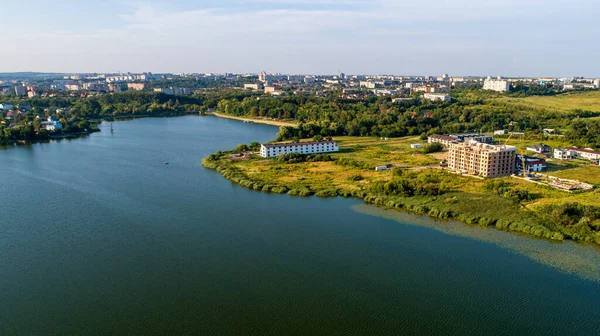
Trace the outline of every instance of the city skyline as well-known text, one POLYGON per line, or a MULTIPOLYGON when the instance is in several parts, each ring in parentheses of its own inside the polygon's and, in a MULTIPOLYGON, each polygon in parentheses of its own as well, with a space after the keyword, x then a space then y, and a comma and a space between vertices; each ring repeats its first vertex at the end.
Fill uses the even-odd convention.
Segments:
POLYGON ((452 76, 473 76, 500 75, 514 77, 571 76, 600 77, 600 71, 593 61, 600 55, 600 47, 590 43, 597 34, 593 15, 600 9, 600 5, 587 0, 565 1, 496 1, 483 4, 473 0, 464 0, 451 3, 435 0, 425 6, 412 2, 385 0, 376 1, 362 0, 282 0, 221 1, 218 5, 207 1, 106 1, 102 3, 82 3, 70 0, 55 4, 34 0, 24 4, 8 3, 4 5, 5 28, 0 41, 5 47, 0 72, 32 71, 37 72, 83 73, 147 72, 164 73, 201 73, 210 72, 257 73, 263 71, 274 73, 336 74, 339 69, 350 74, 434 75, 448 73, 452 76))

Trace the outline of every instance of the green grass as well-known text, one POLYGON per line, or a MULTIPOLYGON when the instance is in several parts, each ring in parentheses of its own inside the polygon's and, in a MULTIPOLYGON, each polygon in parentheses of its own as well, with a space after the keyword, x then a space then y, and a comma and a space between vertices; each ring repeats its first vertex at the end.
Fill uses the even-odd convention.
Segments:
POLYGON ((508 104, 533 108, 539 108, 551 111, 566 112, 578 109, 595 112, 600 112, 600 91, 590 91, 588 92, 576 92, 566 93, 554 96, 533 96, 522 98, 503 97, 497 98, 492 98, 492 100, 508 104))
MULTIPOLYGON (((501 178, 511 190, 528 192, 530 201, 518 202, 501 193, 500 195, 487 189, 488 180, 459 176, 433 168, 439 161, 440 153, 424 155, 409 145, 413 143, 424 143, 415 137, 388 139, 361 137, 341 137, 336 139, 342 151, 331 154, 332 161, 289 163, 278 160, 255 157, 247 160, 233 161, 226 155, 216 160, 202 160, 205 167, 218 170, 227 178, 245 187, 255 190, 290 194, 296 196, 317 196, 324 197, 347 196, 362 198, 368 203, 402 209, 443 219, 457 219, 463 222, 483 226, 495 226, 500 229, 520 232, 540 237, 562 240, 564 232, 568 240, 581 238, 568 236, 568 228, 563 229, 547 221, 545 214, 538 211, 548 204, 579 203, 600 206, 600 191, 580 193, 570 193, 509 177, 501 178), (411 197, 378 195, 371 186, 378 182, 387 182, 394 179, 393 172, 375 172, 374 166, 392 164, 416 172, 410 176, 416 180, 433 180, 447 192, 437 196, 417 196, 411 197)), ((600 185, 600 168, 578 163, 559 161, 553 167, 555 171, 551 175, 593 183, 600 185)), ((584 237, 600 244, 600 233, 593 232, 584 237)))

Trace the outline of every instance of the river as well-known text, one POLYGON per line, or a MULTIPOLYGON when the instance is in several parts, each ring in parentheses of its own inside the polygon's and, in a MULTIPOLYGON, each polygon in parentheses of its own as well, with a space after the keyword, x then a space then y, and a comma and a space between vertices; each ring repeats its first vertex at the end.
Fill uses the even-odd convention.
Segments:
POLYGON ((600 334, 600 253, 591 247, 567 243, 560 244, 454 223, 437 223, 428 219, 362 205, 360 200, 302 198, 249 191, 202 167, 200 159, 220 149, 232 148, 241 143, 272 140, 276 127, 208 117, 190 116, 175 118, 147 118, 114 123, 114 134, 103 124, 104 131, 79 139, 55 141, 0 150, 0 203, 0 335, 407 335, 411 334, 500 335, 563 335, 600 334))

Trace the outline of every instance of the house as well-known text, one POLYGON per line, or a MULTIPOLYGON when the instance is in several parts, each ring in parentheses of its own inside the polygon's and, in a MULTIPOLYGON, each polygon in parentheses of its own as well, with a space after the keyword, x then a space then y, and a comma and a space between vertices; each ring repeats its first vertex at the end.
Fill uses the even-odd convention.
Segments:
POLYGON ((279 155, 292 153, 309 154, 333 152, 339 151, 337 143, 332 140, 326 140, 322 141, 315 141, 296 143, 261 144, 260 155, 265 158, 269 158, 279 156, 279 155))
POLYGON ((410 148, 415 149, 419 149, 423 147, 423 145, 421 144, 412 144, 411 143, 410 148))
POLYGON ((505 135, 509 132, 506 130, 496 130, 495 132, 494 130, 494 135, 505 135))
MULTIPOLYGON (((546 169, 546 160, 539 158, 535 157, 525 156, 526 173, 527 171, 528 173, 535 172, 540 172, 546 169)), ((516 169, 519 171, 523 171, 522 156, 517 154, 516 159, 516 169)))
POLYGON ((600 159, 600 152, 594 150, 590 148, 586 148, 582 149, 575 147, 571 147, 567 149, 573 152, 574 152, 577 158, 580 158, 592 161, 599 161, 600 159))
POLYGON ((9 111, 13 109, 14 107, 14 105, 13 104, 5 103, 0 103, 0 110, 9 111))
POLYGON ((540 143, 538 144, 526 146, 526 150, 534 152, 538 154, 550 153, 552 151, 551 150, 550 146, 540 143))
POLYGON ((577 156, 578 155, 574 152, 568 149, 554 149, 554 153, 553 156, 555 159, 564 160, 575 159, 577 156))
POLYGON ((52 131, 61 130, 63 129, 63 125, 62 124, 57 122, 54 122, 47 125, 45 126, 46 130, 52 131))

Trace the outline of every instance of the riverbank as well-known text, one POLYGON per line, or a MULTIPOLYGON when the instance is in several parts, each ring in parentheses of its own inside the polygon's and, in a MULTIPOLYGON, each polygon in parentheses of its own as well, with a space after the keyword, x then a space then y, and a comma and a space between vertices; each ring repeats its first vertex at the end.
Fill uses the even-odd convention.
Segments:
POLYGON ((410 144, 420 141, 413 137, 384 140, 373 138, 337 137, 341 152, 317 156, 308 156, 288 161, 280 159, 266 159, 253 155, 241 158, 231 156, 226 152, 218 152, 204 159, 203 164, 206 168, 218 170, 226 178, 242 186, 259 191, 290 194, 295 196, 346 197, 360 198, 367 203, 426 215, 442 220, 454 219, 468 224, 516 232, 531 236, 556 240, 572 240, 600 244, 600 196, 597 190, 588 192, 572 194, 508 177, 490 180, 483 180, 456 175, 432 166, 438 161, 435 157, 410 148, 410 144), (376 172, 373 167, 387 165, 394 167, 391 171, 376 172))
POLYGON ((283 126, 287 126, 296 127, 298 123, 286 121, 273 120, 253 118, 240 117, 227 115, 215 112, 211 112, 206 115, 212 115, 217 117, 242 121, 269 125, 282 127, 283 126))

